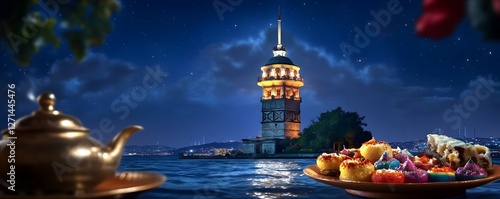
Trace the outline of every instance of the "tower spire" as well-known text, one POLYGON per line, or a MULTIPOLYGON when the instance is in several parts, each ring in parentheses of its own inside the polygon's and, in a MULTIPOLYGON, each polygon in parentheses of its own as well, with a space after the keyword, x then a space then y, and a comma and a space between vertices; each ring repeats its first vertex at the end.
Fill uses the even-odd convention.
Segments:
POLYGON ((276 47, 273 48, 273 51, 274 57, 281 56, 285 56, 286 52, 286 48, 282 45, 281 38, 281 21, 280 12, 281 14, 280 6, 278 6, 278 20, 277 18, 278 26, 278 41, 276 47))
POLYGON ((278 21, 277 19, 278 23, 278 47, 277 45, 278 49, 280 49, 282 44, 281 43, 281 25, 280 10, 280 6, 278 6, 278 21))

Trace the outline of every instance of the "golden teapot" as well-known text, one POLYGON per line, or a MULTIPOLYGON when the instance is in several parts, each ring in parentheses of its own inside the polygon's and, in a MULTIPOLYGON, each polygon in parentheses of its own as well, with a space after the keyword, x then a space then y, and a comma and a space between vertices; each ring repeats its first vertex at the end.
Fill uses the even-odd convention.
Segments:
POLYGON ((16 121, 14 128, 7 129, 2 132, 3 138, 0 142, 0 184, 0 188, 18 192, 29 193, 74 193, 78 191, 84 191, 92 188, 105 179, 114 176, 120 161, 125 143, 131 134, 138 130, 142 130, 142 126, 129 126, 116 135, 112 141, 106 146, 102 145, 99 141, 89 136, 89 130, 83 126, 79 120, 71 116, 65 115, 54 109, 55 97, 52 93, 43 93, 37 99, 40 109, 16 121))

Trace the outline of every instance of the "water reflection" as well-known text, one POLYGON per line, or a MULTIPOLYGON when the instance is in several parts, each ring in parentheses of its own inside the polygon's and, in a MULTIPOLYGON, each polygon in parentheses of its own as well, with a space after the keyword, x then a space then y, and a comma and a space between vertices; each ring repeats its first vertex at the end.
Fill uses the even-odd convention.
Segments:
POLYGON ((299 196, 295 193, 289 192, 292 190, 288 189, 294 186, 292 184, 295 177, 300 173, 292 171, 300 170, 299 164, 291 162, 287 162, 282 160, 258 160, 255 164, 255 176, 247 179, 250 183, 253 188, 251 192, 247 192, 247 195, 252 197, 259 198, 282 198, 295 197, 299 196))

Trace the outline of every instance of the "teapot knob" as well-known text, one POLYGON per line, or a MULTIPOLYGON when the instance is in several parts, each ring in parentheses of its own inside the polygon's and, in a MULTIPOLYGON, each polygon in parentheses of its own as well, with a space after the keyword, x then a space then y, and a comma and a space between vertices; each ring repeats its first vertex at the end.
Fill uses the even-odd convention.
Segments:
POLYGON ((55 97, 55 95, 51 93, 41 93, 43 94, 39 95, 37 100, 40 107, 40 110, 49 112, 54 111, 55 97))

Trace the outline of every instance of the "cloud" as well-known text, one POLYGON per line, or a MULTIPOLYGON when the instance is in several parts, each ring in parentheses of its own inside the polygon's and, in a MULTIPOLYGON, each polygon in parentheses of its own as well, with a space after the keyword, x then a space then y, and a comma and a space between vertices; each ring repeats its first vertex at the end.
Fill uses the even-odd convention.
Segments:
POLYGON ((167 97, 166 92, 160 92, 166 90, 165 82, 167 81, 166 75, 162 78, 164 82, 154 82, 154 78, 148 79, 147 84, 151 85, 155 84, 155 89, 147 88, 143 80, 151 73, 147 70, 155 70, 155 67, 143 66, 139 66, 126 61, 115 59, 111 59, 102 54, 90 53, 80 64, 72 58, 66 58, 53 63, 48 77, 38 78, 27 78, 20 81, 21 86, 20 90, 27 91, 27 98, 21 98, 19 103, 25 104, 23 112, 29 112, 38 108, 36 104, 27 100, 33 101, 35 96, 43 92, 50 92, 55 94, 56 98, 56 103, 55 108, 66 114, 73 115, 84 118, 103 118, 111 114, 120 115, 122 114, 118 111, 113 110, 113 102, 118 101, 117 106, 128 103, 133 105, 127 105, 132 109, 140 103, 145 106, 148 100, 152 100, 161 99, 167 97), (127 96, 129 102, 124 101, 127 96))
POLYGON ((457 116, 461 119, 458 121, 446 122, 450 130, 457 130, 452 126, 458 123, 462 127, 476 128, 481 132, 489 136, 498 135, 499 132, 498 127, 498 122, 500 122, 498 115, 498 107, 500 107, 500 82, 493 79, 491 74, 487 76, 480 76, 476 79, 470 81, 467 87, 463 89, 457 97, 453 104, 449 106, 449 110, 453 110, 452 116, 457 116), (458 105, 464 114, 458 113, 454 107, 458 105), (489 121, 491 122, 484 122, 489 121))
POLYGON ((195 103, 211 105, 216 103, 217 97, 214 95, 215 87, 217 84, 217 79, 207 76, 203 76, 198 79, 194 80, 191 78, 182 78, 177 85, 178 92, 183 93, 183 97, 187 100, 195 103))
MULTIPOLYGON (((348 84, 351 86, 368 88, 369 85, 379 85, 383 87, 388 84, 398 84, 398 80, 394 78, 395 70, 382 64, 375 64, 367 65, 361 68, 356 68, 344 61, 335 57, 323 48, 312 46, 303 41, 297 40, 292 37, 288 36, 290 39, 285 43, 290 52, 286 55, 289 57, 302 68, 301 75, 306 78, 306 86, 304 90, 307 93, 309 89, 311 95, 320 94, 314 100, 323 101, 327 99, 332 99, 337 91, 346 92, 352 92, 351 88, 342 86, 348 84)), ((211 45, 205 49, 204 54, 211 64, 211 70, 207 73, 216 80, 204 83, 212 84, 211 88, 216 88, 212 91, 220 98, 224 98, 244 95, 245 96, 260 96, 259 88, 256 86, 256 82, 261 73, 260 68, 265 64, 268 59, 272 58, 272 49, 274 42, 275 29, 267 29, 259 34, 256 38, 248 38, 227 43, 220 43, 211 45), (268 50, 260 50, 266 45, 268 45, 268 50)), ((204 78, 199 81, 206 81, 204 78)), ((253 99, 247 98, 247 100, 255 100, 253 99)))
POLYGON ((434 90, 439 92, 446 93, 452 92, 454 89, 451 87, 438 87, 434 88, 434 90))
POLYGON ((68 58, 56 61, 53 65, 50 74, 50 78, 42 86, 58 92, 58 96, 65 98, 77 95, 92 96, 97 97, 105 92, 111 92, 122 89, 134 81, 138 80, 136 73, 138 73, 138 67, 130 63, 119 60, 108 59, 105 55, 90 53, 81 63, 77 63, 73 58, 68 58))
MULTIPOLYGON (((285 33, 289 39, 283 42, 287 48, 287 55, 293 62, 301 67, 301 75, 305 80, 305 86, 300 90, 303 98, 302 107, 302 128, 308 125, 308 121, 318 116, 321 112, 341 106, 350 111, 356 111, 360 114, 366 116, 366 121, 370 130, 381 139, 396 140, 403 134, 410 139, 424 139, 426 134, 431 132, 437 126, 444 126, 448 125, 442 118, 443 112, 452 102, 456 101, 459 90, 449 87, 427 87, 420 85, 408 85, 397 72, 398 65, 388 65, 384 63, 350 63, 341 58, 341 56, 329 51, 329 46, 319 46, 294 38, 293 34, 285 33)), ((215 93, 213 102, 229 98, 238 99, 247 103, 260 103, 256 98, 260 96, 260 90, 256 84, 257 78, 261 73, 259 68, 272 56, 271 49, 276 42, 274 41, 275 29, 268 28, 253 38, 248 38, 225 43, 214 44, 206 48, 204 54, 212 65, 209 73, 213 81, 200 80, 209 85, 210 92, 215 93), (256 96, 251 98, 247 96, 256 96)))

